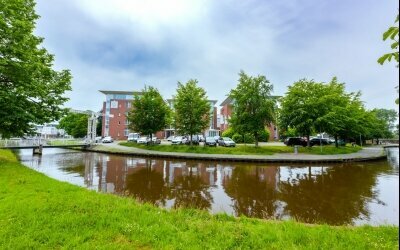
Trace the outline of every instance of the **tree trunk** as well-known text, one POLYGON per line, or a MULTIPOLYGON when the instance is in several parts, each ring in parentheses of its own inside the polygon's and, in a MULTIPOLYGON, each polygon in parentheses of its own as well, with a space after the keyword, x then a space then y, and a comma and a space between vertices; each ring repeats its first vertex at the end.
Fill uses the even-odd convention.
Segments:
POLYGON ((307 147, 310 147, 310 136, 308 133, 306 137, 307 137, 307 147))
POLYGON ((255 147, 258 147, 258 133, 256 132, 254 133, 255 141, 255 147))
POLYGON ((192 146, 192 134, 190 134, 190 146, 192 146))
POLYGON ((150 135, 150 140, 149 144, 152 145, 153 141, 152 140, 152 132, 150 135))
POLYGON ((336 135, 334 136, 335 140, 335 147, 338 148, 338 136, 336 135))

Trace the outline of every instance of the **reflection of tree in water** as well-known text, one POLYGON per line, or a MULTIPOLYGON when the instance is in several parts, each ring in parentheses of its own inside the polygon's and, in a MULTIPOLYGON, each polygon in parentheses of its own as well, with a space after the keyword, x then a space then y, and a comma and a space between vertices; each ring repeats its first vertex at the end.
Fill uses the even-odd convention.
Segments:
POLYGON ((192 170, 192 166, 189 165, 189 174, 185 176, 180 176, 175 178, 173 183, 171 187, 171 198, 175 198, 174 208, 188 208, 205 209, 209 209, 213 200, 211 195, 208 189, 209 185, 202 180, 200 176, 193 174, 192 170))
POLYGON ((168 194, 168 189, 165 184, 162 173, 158 173, 149 166, 142 168, 126 177, 126 194, 134 197, 138 200, 142 202, 147 202, 159 206, 165 206, 165 201, 168 194))
POLYGON ((277 194, 274 188, 274 184, 268 183, 266 179, 261 178, 260 173, 260 167, 243 167, 235 168, 230 179, 224 185, 226 193, 235 201, 233 206, 237 216, 244 215, 249 217, 266 218, 275 218, 275 214, 277 205, 277 194))
POLYGON ((376 176, 383 171, 387 171, 388 167, 386 162, 382 163, 377 162, 372 166, 365 165, 337 166, 328 169, 323 173, 316 175, 311 175, 311 168, 308 174, 297 176, 295 180, 281 181, 279 186, 281 191, 280 199, 287 204, 284 213, 289 215, 297 220, 309 223, 326 223, 334 225, 352 224, 354 219, 361 218, 369 218, 369 213, 367 203, 373 199, 376 199, 377 195, 372 189, 376 184, 376 176))

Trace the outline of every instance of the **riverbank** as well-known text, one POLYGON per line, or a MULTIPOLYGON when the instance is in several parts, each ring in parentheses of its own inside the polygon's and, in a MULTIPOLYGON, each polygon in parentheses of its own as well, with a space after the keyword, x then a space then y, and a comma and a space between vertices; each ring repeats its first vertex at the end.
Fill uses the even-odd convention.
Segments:
POLYGON ((320 248, 353 249, 398 249, 398 227, 392 226, 373 227, 369 226, 355 227, 346 226, 308 225, 292 221, 284 222, 232 217, 225 215, 212 216, 205 212, 184 209, 168 211, 148 205, 140 205, 132 199, 94 192, 52 179, 19 164, 9 151, 0 150, 0 185, 3 189, 0 193, 0 248, 92 248, 121 249, 144 248, 169 249, 220 249, 243 248, 263 249, 267 248, 280 249, 311 249, 320 248))
MULTIPOLYGON (((199 160, 224 161, 250 162, 279 163, 332 163, 355 162, 379 160, 387 158, 383 147, 378 147, 356 148, 353 153, 341 154, 332 154, 326 155, 306 153, 301 151, 298 153, 288 153, 288 149, 293 150, 293 147, 281 147, 282 149, 278 147, 270 147, 275 149, 276 153, 270 154, 248 154, 244 155, 230 154, 216 154, 198 153, 176 152, 166 152, 136 147, 131 147, 120 145, 117 143, 110 144, 100 144, 90 147, 87 151, 106 153, 137 156, 145 157, 164 158, 190 159, 199 160)), ((173 150, 172 146, 161 146, 168 147, 173 150)), ((253 147, 247 147, 251 150, 254 150, 253 147)), ((319 149, 313 148, 314 151, 319 149)), ((304 151, 308 149, 300 149, 304 151)))

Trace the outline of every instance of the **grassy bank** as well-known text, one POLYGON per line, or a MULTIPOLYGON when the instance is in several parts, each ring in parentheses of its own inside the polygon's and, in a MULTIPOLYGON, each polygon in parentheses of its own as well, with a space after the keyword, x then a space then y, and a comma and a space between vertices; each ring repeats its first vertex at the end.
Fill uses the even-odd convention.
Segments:
MULTIPOLYGON (((122 142, 118 144, 125 146, 164 152, 179 152, 190 153, 213 154, 221 154, 244 155, 272 155, 276 153, 294 153, 294 147, 282 146, 262 146, 258 147, 242 145, 238 145, 235 147, 209 147, 199 146, 177 145, 147 145, 139 144, 132 142, 122 142)), ((299 153, 322 155, 345 154, 357 152, 362 148, 357 146, 356 147, 346 146, 336 148, 335 146, 330 145, 328 146, 323 146, 321 151, 321 147, 317 146, 311 147, 299 147, 298 149, 299 153)))
POLYGON ((323 225, 307 225, 291 221, 287 222, 268 221, 244 218, 235 218, 224 215, 211 216, 207 213, 190 210, 175 210, 170 212, 147 205, 137 204, 134 200, 95 192, 54 180, 23 166, 7 151, 0 150, 0 249, 52 248, 79 248, 130 249, 134 248, 157 249, 263 249, 267 248, 280 249, 398 249, 398 227, 388 226, 373 227, 369 226, 357 227, 335 227, 323 225))

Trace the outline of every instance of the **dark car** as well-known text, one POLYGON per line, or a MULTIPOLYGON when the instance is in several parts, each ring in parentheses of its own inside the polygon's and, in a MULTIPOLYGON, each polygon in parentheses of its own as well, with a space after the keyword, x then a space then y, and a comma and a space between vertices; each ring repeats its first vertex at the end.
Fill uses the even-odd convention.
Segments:
MULTIPOLYGON (((199 141, 199 136, 195 135, 192 135, 192 145, 199 145, 200 139, 199 141)), ((190 136, 187 136, 185 141, 184 139, 183 142, 183 143, 187 145, 190 145, 190 136)))
POLYGON ((330 144, 329 140, 325 138, 314 138, 310 139, 310 146, 319 145, 326 145, 330 144))
POLYGON ((284 143, 285 145, 290 146, 300 145, 301 146, 307 146, 307 141, 304 139, 300 137, 290 137, 288 138, 284 141, 284 143))
POLYGON ((217 146, 217 142, 215 141, 214 137, 206 137, 205 140, 205 146, 212 146, 216 147, 217 146))

